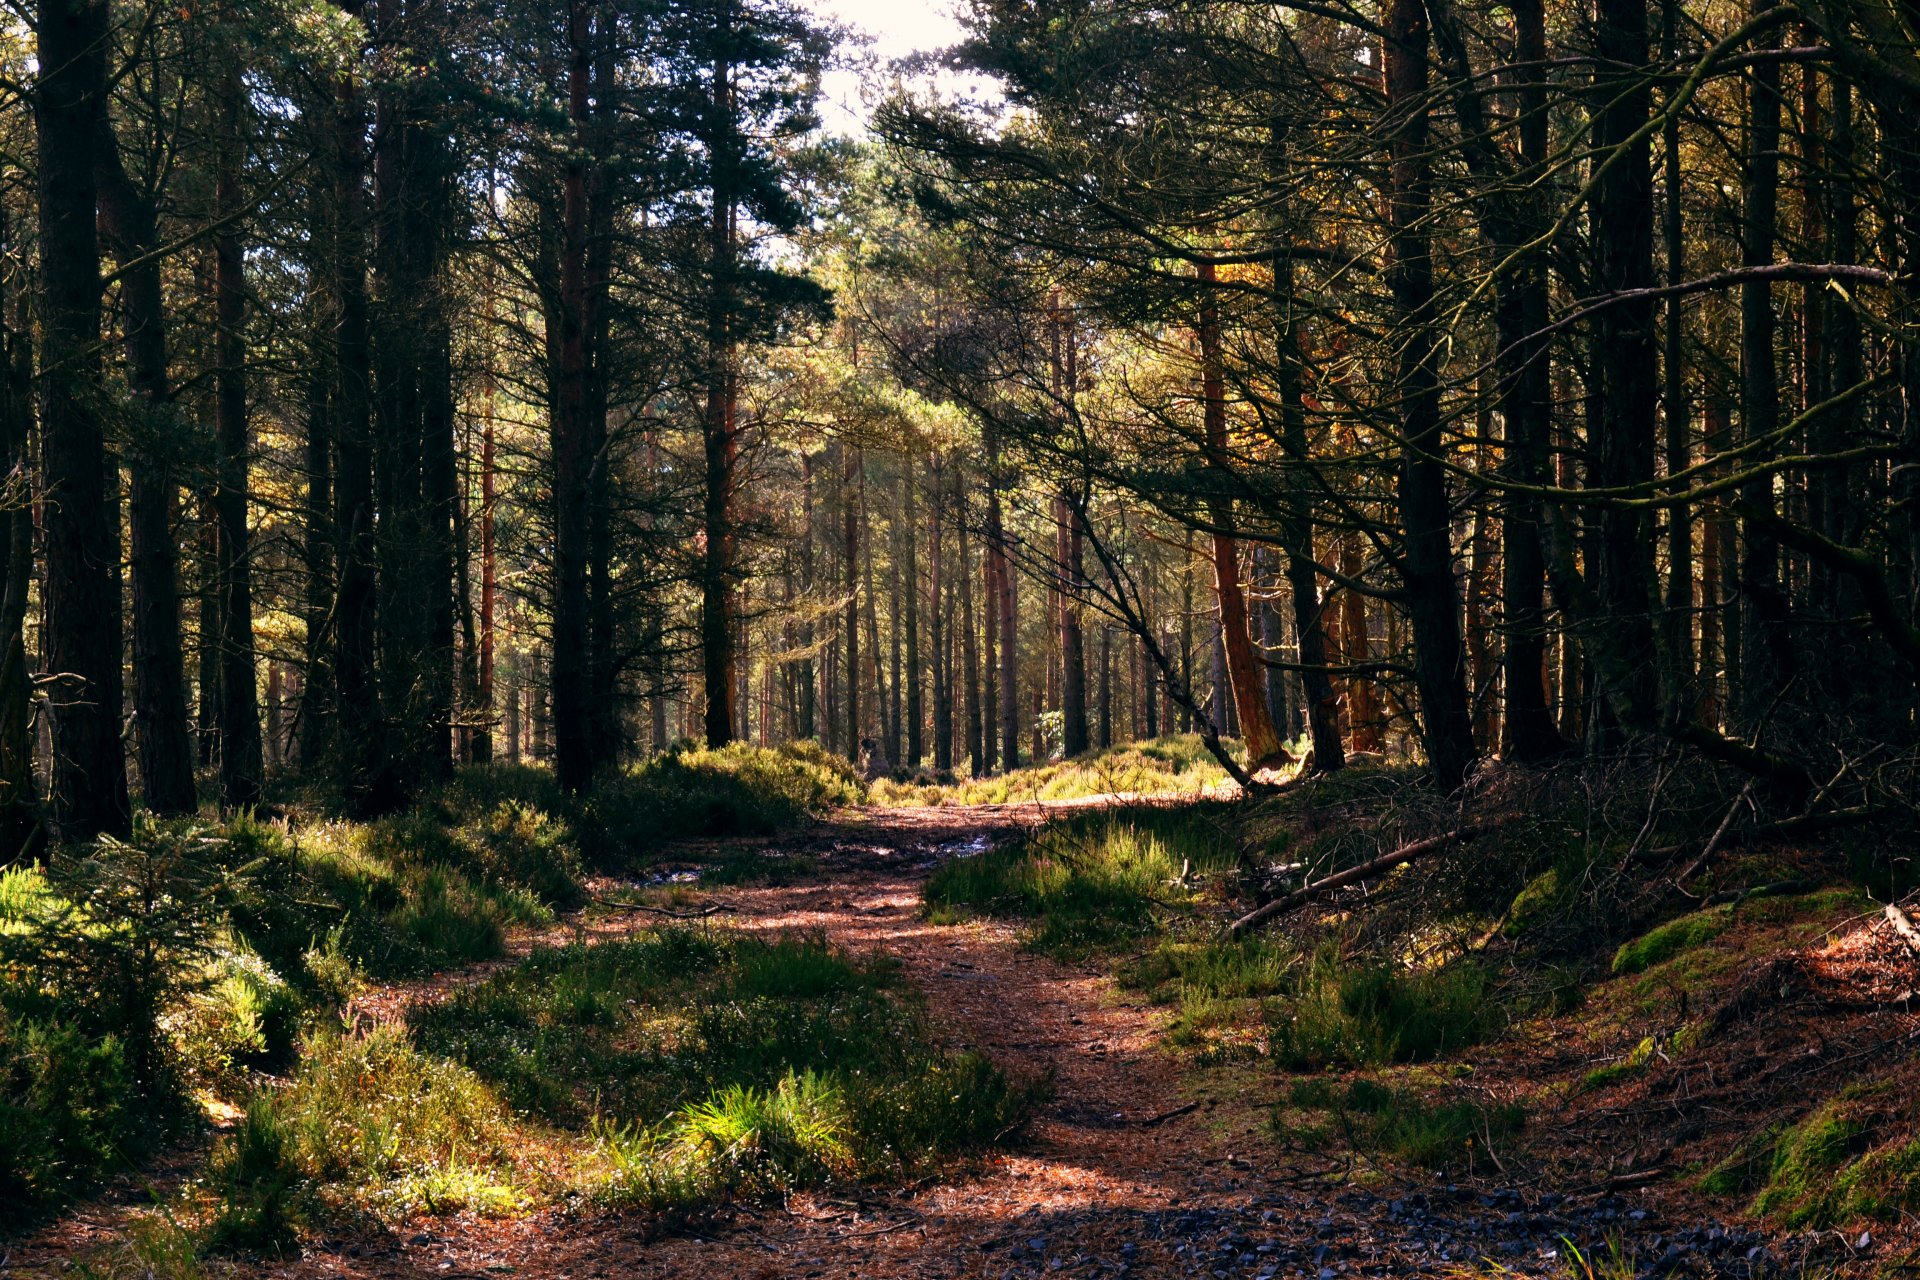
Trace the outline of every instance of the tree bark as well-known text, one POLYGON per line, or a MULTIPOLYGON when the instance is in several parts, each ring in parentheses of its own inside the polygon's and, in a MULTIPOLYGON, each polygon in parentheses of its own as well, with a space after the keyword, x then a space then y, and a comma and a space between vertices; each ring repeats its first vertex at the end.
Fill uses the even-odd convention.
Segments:
POLYGON ((213 499, 219 527, 217 576, 219 596, 221 697, 219 792, 223 809, 244 808, 260 801, 264 772, 255 662, 249 529, 247 525, 249 429, 246 372, 244 259, 238 216, 243 204, 240 182, 245 146, 245 94, 237 66, 227 68, 221 88, 221 149, 216 161, 217 200, 225 221, 215 240, 215 434, 217 483, 213 499))
POLYGON ((154 202, 139 189, 125 170, 117 137, 104 109, 100 114, 96 174, 99 187, 99 226, 121 270, 121 324, 128 382, 146 417, 129 451, 129 514, 135 733, 144 803, 157 816, 191 814, 197 806, 181 632, 177 535, 174 526, 178 497, 174 453, 180 448, 162 289, 159 235, 154 202))
MULTIPOLYGON (((1237 718, 1252 770, 1289 760, 1267 708, 1264 681, 1253 652, 1244 591, 1241 584, 1231 499, 1216 494, 1209 500, 1213 565, 1225 661, 1237 718)), ((1205 439, 1209 466, 1219 473, 1222 486, 1231 469, 1225 394, 1221 329, 1216 291, 1217 271, 1212 262, 1202 262, 1197 268, 1200 290, 1198 330, 1201 350, 1205 439)))
POLYGON ((1392 253, 1390 284, 1400 318, 1407 327, 1400 354, 1402 463, 1399 481, 1400 515, 1404 530, 1401 558, 1408 617, 1413 634, 1414 676, 1429 767, 1437 783, 1449 793, 1462 783, 1475 758, 1460 631, 1458 587, 1454 579, 1438 378, 1432 255, 1428 217, 1432 205, 1428 119, 1428 23, 1422 0, 1389 0, 1384 16, 1387 111, 1393 122, 1390 150, 1392 253))
POLYGON ((122 612, 119 572, 119 503, 98 409, 102 396, 100 368, 101 288, 94 161, 99 113, 106 111, 108 7, 104 0, 43 0, 39 6, 35 110, 41 276, 43 466, 48 496, 45 518, 47 577, 45 648, 49 675, 55 680, 53 804, 60 831, 71 839, 129 835, 131 816, 120 727, 122 612))

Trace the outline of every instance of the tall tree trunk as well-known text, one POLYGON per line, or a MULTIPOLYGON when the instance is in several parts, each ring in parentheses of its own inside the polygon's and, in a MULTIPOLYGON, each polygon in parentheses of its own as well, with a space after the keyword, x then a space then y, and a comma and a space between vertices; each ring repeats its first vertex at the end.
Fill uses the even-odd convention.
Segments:
POLYGON ((861 733, 858 629, 860 596, 858 577, 859 550, 858 495, 864 472, 864 460, 860 448, 843 443, 841 447, 844 457, 842 483, 844 588, 846 597, 842 637, 845 660, 845 703, 846 749, 849 759, 858 761, 861 752, 861 733))
POLYGON ((929 574, 930 634, 933 669, 933 755, 935 769, 943 773, 952 770, 953 711, 948 644, 948 620, 944 605, 945 571, 943 533, 944 495, 942 458, 938 450, 931 453, 929 475, 929 574))
MULTIPOLYGON (((1678 503, 1667 510, 1667 594, 1661 632, 1664 666, 1671 672, 1670 681, 1677 704, 1691 708, 1698 699, 1692 640, 1693 598, 1693 526, 1690 508, 1678 503)), ((1664 309, 1662 406, 1667 474, 1680 474, 1691 464, 1690 409, 1686 388, 1684 302, 1677 289, 1664 309)), ((1680 139, 1680 113, 1669 109, 1663 122, 1662 140, 1665 189, 1663 228, 1667 284, 1673 288, 1685 281, 1684 175, 1680 139)), ((1670 62, 1678 57, 1680 0, 1662 0, 1662 55, 1670 62)))
POLYGON ((53 807, 61 832, 73 839, 129 834, 131 817, 120 728, 122 613, 119 573, 119 501, 99 415, 101 287, 94 160, 98 114, 106 109, 108 10, 105 0, 43 0, 39 6, 35 110, 41 273, 43 468, 49 499, 44 520, 47 561, 45 643, 48 673, 55 679, 53 807))
POLYGON ((99 116, 96 161, 100 228, 121 269, 121 324, 129 385, 147 418, 130 451, 129 519, 135 726, 139 768, 147 808, 162 816, 189 814, 197 807, 182 645, 176 517, 178 486, 175 477, 174 399, 162 288, 159 234, 155 206, 126 173, 114 131, 104 110, 99 116))
MULTIPOLYGON (((737 714, 734 705, 734 632, 729 613, 736 536, 733 515, 738 449, 734 326, 736 322, 736 223, 739 185, 733 70, 725 51, 717 55, 711 72, 715 135, 708 140, 712 192, 709 237, 709 292, 706 328, 706 409, 703 421, 706 471, 704 546, 701 575, 703 651, 707 700, 706 730, 709 747, 725 746, 731 739, 737 714)), ((850 553, 847 569, 850 597, 846 640, 849 656, 848 707, 858 709, 856 592, 852 591, 856 568, 850 553)), ((858 755, 859 725, 856 718, 849 719, 850 750, 858 755)), ((855 510, 849 505, 847 515, 849 548, 854 540, 855 510)), ((730 35, 731 7, 724 18, 730 35)), ((715 48, 728 47, 724 35, 715 48)))
POLYGON ((1430 769, 1440 787, 1451 792, 1463 782, 1475 756, 1460 634, 1459 595, 1454 577, 1438 379, 1430 233, 1431 185, 1428 121, 1428 22, 1422 0, 1389 0, 1384 16, 1387 110, 1394 122, 1390 150, 1392 253, 1390 283, 1399 315, 1407 328, 1400 352, 1402 463, 1399 481, 1400 515, 1404 529, 1401 567, 1414 650, 1414 682, 1421 698, 1421 724, 1430 769))
POLYGON ((216 332, 215 411, 216 485, 214 500, 219 528, 217 576, 220 608, 220 740, 219 792, 223 808, 249 807, 259 801, 264 771, 255 664, 249 531, 247 527, 249 430, 244 329, 246 292, 239 212, 243 207, 240 172, 246 145, 245 93, 237 66, 227 68, 220 94, 221 140, 216 164, 217 200, 225 220, 215 239, 215 304, 216 332))
MULTIPOLYGON (((590 219, 590 175, 593 50, 592 0, 570 0, 568 14, 568 99, 573 138, 563 172, 557 325, 549 323, 548 347, 551 453, 554 473, 555 567, 552 651, 550 661, 552 730, 557 778, 565 789, 578 794, 590 786, 595 765, 591 599, 593 452, 591 414, 590 219)), ((719 604, 714 592, 716 563, 724 568, 723 553, 712 542, 714 440, 711 419, 725 392, 724 376, 716 389, 711 362, 708 372, 708 546, 702 561, 701 586, 706 610, 718 608, 721 630, 725 632, 725 573, 718 573, 719 604)), ((709 665, 707 733, 723 745, 731 736, 731 683, 729 666, 716 688, 709 665)), ((711 634, 712 620, 703 616, 703 641, 711 634)))
MULTIPOLYGON (((1264 682, 1253 653, 1244 591, 1241 584, 1232 500, 1218 493, 1209 501, 1213 568, 1228 679, 1251 771, 1288 759, 1266 705, 1264 682)), ((1216 292, 1217 270, 1210 260, 1197 266, 1200 291, 1198 329, 1202 359, 1203 409, 1208 463, 1219 475, 1217 489, 1224 491, 1231 470, 1224 379, 1221 328, 1216 292)))
MULTIPOLYGON (((339 540, 334 669, 345 789, 357 807, 368 812, 390 807, 396 800, 388 784, 387 735, 376 670, 376 588, 371 363, 366 269, 367 237, 365 110, 359 86, 349 77, 339 83, 336 115, 335 294, 339 309, 336 343, 339 385, 335 394, 338 474, 335 489, 335 532, 339 540)), ((364 0, 342 0, 345 12, 360 13, 364 0)))
POLYGON ((1333 772, 1345 767, 1345 750, 1339 726, 1340 697, 1328 669, 1328 602, 1320 590, 1318 568, 1314 558, 1313 499, 1305 464, 1310 452, 1305 409, 1302 352, 1292 321, 1292 264, 1283 264, 1278 279, 1286 288, 1276 299, 1278 361, 1282 450, 1296 465, 1288 469, 1287 506, 1281 529, 1285 571, 1291 597, 1299 667, 1311 753, 1310 768, 1319 773, 1333 772))
POLYGON ((993 568, 997 623, 999 627, 999 670, 998 685, 1001 740, 1000 767, 1008 771, 1018 767, 1020 720, 1018 691, 1017 616, 1017 585, 1008 549, 999 494, 1003 482, 997 432, 987 431, 987 519, 988 559, 993 568))
POLYGON ((918 546, 919 530, 914 473, 915 450, 910 445, 903 456, 904 483, 903 488, 902 521, 907 534, 906 541, 904 612, 905 616, 906 708, 906 765, 918 769, 925 757, 924 740, 923 664, 920 641, 920 576, 918 546))
MULTIPOLYGON (((33 561, 33 509, 30 450, 34 380, 29 304, 25 288, 15 288, 11 273, 0 273, 0 396, 0 466, 6 469, 0 484, 0 525, 5 537, 0 584, 0 866, 26 863, 44 843, 37 805, 31 726, 31 699, 25 643, 25 623, 33 561)), ((0 261, 20 251, 9 209, 0 200, 0 261)))
POLYGON ((967 534, 969 522, 966 509, 964 473, 956 465, 954 491, 956 510, 956 578, 959 600, 962 653, 961 670, 969 773, 977 777, 986 770, 985 741, 988 736, 982 711, 979 640, 974 607, 972 555, 967 534))
MULTIPOLYGON (((1731 701, 1743 736, 1756 734, 1789 671, 1785 629, 1788 607, 1780 582, 1780 552, 1778 540, 1749 521, 1743 529, 1739 570, 1740 682, 1731 701)), ((1744 267, 1766 266, 1773 261, 1778 198, 1781 106, 1779 61, 1764 57, 1750 69, 1747 142, 1743 173, 1741 249, 1744 267)), ((1750 281, 1741 287, 1741 440, 1754 448, 1779 425, 1779 389, 1774 346, 1777 327, 1770 284, 1750 281)), ((1774 502, 1772 476, 1761 475, 1740 486, 1742 504, 1771 512, 1774 502)), ((1763 55, 1778 43, 1778 27, 1771 27, 1759 43, 1763 55)), ((1763 454, 1743 454, 1740 465, 1749 467, 1774 451, 1769 445, 1763 454)))

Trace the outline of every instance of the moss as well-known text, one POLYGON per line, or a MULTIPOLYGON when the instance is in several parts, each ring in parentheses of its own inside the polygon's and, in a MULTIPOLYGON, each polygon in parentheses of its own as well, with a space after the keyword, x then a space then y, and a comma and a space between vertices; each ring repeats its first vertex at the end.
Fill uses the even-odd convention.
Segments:
POLYGON ((1653 1036, 1642 1039, 1626 1057, 1620 1060, 1589 1071, 1583 1078, 1583 1086, 1587 1088, 1598 1088, 1635 1075, 1642 1071, 1657 1050, 1653 1036))
POLYGON ((1640 937, 1623 945, 1616 951, 1611 968, 1617 974, 1640 974, 1678 954, 1705 945, 1725 932, 1732 920, 1732 908, 1719 907, 1685 916, 1658 926, 1640 937))

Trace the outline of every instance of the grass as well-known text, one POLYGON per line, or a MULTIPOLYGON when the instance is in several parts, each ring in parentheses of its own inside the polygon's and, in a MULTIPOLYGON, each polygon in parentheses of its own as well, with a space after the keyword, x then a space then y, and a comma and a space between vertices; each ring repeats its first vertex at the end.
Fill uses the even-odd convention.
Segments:
POLYGON ((1524 1128, 1524 1110, 1512 1104, 1488 1105, 1464 1098, 1436 1101, 1411 1088, 1389 1086, 1364 1077, 1344 1083, 1323 1078, 1312 1078, 1295 1082, 1286 1103, 1273 1109, 1268 1125, 1276 1137, 1318 1148, 1337 1134, 1358 1150, 1385 1155, 1399 1162, 1437 1170, 1470 1166, 1492 1144, 1496 1151, 1524 1128))
POLYGON ((538 951, 513 969, 416 1015, 413 1029, 422 1048, 463 1063, 518 1110, 550 1125, 592 1135, 612 1169, 595 1194, 618 1203, 665 1209, 683 1200, 806 1184, 837 1176, 883 1177, 990 1144, 1018 1127, 1031 1098, 979 1056, 936 1049, 916 996, 884 961, 852 959, 811 934, 762 938, 719 931, 664 928, 628 942, 538 951))
POLYGON ((868 796, 874 804, 930 806, 993 804, 1068 800, 1108 794, 1169 795, 1200 795, 1226 779, 1226 773, 1205 748, 1198 734, 1169 736, 1100 750, 1075 757, 1011 770, 1002 774, 947 783, 885 778, 871 785, 868 796))
MULTIPOLYGON (((199 1100, 242 1096, 256 1071, 294 1071, 295 1080, 321 1080, 335 1041, 306 1034, 329 1023, 360 981, 416 977, 499 956, 513 929, 543 925, 584 902, 587 868, 642 863, 673 836, 778 832, 861 794, 847 765, 810 746, 769 750, 739 745, 720 751, 680 749, 609 779, 584 802, 565 795, 546 769, 500 766, 463 769, 406 813, 363 824, 310 814, 271 823, 243 815, 221 824, 143 821, 131 843, 58 849, 45 866, 0 870, 0 1219, 38 1213, 71 1199, 197 1118, 199 1100)), ((423 1198, 487 1200, 493 1191, 382 1174, 404 1203, 423 1198)), ((404 1074, 405 1059, 390 1053, 380 1063, 404 1074)))
POLYGON ((1034 949, 1060 957, 1081 957, 1154 934, 1163 915, 1187 912, 1198 899, 1191 878, 1217 876, 1238 864, 1238 846, 1222 826, 1222 806, 1205 805, 1175 809, 1149 808, 1105 811, 1058 820, 1022 843, 942 864, 925 883, 923 897, 929 920, 951 924, 978 915, 1026 920, 1025 941, 1034 949))
POLYGON ((365 1034, 313 1033, 301 1045, 299 1068, 283 1086, 262 1088, 216 1154, 208 1181, 216 1197, 206 1234, 210 1248, 267 1253, 288 1247, 305 1225, 355 1212, 388 1222, 459 1209, 495 1214, 579 1194, 611 1207, 675 1215, 723 1199, 767 1194, 836 1180, 890 1178, 1002 1141, 1020 1126, 1037 1093, 1011 1083, 983 1057, 935 1047, 917 997, 885 962, 854 959, 809 934, 767 938, 717 930, 664 927, 618 943, 541 949, 499 975, 414 1012, 407 1027, 385 1026, 365 1034))
POLYGON ((1268 1006, 1268 1054, 1279 1066, 1296 1071, 1316 1071, 1329 1067, 1376 1067, 1397 1063, 1430 1061, 1473 1045, 1498 1027, 1500 1013, 1482 969, 1467 959, 1437 968, 1412 969, 1373 959, 1354 960, 1337 941, 1320 946, 1307 964, 1295 990, 1268 1006))

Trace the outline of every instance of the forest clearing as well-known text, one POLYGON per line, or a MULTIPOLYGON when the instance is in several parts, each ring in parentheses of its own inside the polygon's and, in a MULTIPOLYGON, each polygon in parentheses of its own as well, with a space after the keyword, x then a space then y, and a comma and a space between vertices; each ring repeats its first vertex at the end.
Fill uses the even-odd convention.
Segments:
POLYGON ((138 1280, 509 1275, 1443 1277, 1894 1277, 1920 1258, 1920 13, 1885 0, 199 0, 8 0, 0 38, 0 1275, 138 1280))

